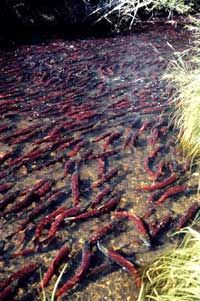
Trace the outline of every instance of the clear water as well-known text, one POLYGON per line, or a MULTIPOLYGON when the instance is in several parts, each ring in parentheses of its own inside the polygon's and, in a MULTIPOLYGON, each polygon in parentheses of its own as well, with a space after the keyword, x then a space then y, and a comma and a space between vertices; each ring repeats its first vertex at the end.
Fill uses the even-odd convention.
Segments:
MULTIPOLYGON (((142 218, 150 235, 153 226, 168 215, 173 218, 174 224, 162 231, 149 250, 143 242, 143 236, 133 222, 123 219, 115 229, 102 237, 101 242, 108 249, 112 247, 129 260, 142 267, 170 243, 169 234, 176 222, 191 203, 199 197, 194 193, 195 179, 189 177, 189 172, 183 170, 185 161, 176 141, 176 133, 169 124, 172 108, 169 102, 169 86, 166 90, 166 84, 161 78, 172 52, 168 42, 178 51, 187 48, 187 39, 181 31, 166 24, 157 24, 143 32, 107 38, 90 38, 71 41, 53 38, 36 44, 22 45, 10 50, 0 52, 1 71, 0 76, 0 126, 9 125, 0 134, 0 168, 1 176, 0 185, 11 183, 12 187, 0 193, 0 203, 9 193, 19 190, 19 195, 3 208, 0 223, 1 238, 5 244, 0 253, 0 278, 4 279, 31 261, 39 263, 42 276, 64 242, 72 244, 72 250, 69 256, 59 267, 46 289, 47 296, 51 294, 53 287, 65 261, 69 263, 67 270, 62 279, 60 286, 73 275, 81 260, 81 251, 83 244, 95 230, 107 224, 112 220, 115 211, 120 210, 135 214, 142 218), (54 239, 50 242, 45 242, 50 227, 55 218, 42 230, 40 249, 34 242, 35 230, 39 222, 60 206, 73 207, 73 200, 71 185, 73 166, 65 176, 64 167, 69 160, 73 160, 77 163, 81 160, 79 171, 80 181, 80 196, 79 201, 81 206, 88 206, 85 211, 91 210, 90 205, 100 191, 108 185, 111 189, 111 194, 103 199, 98 207, 104 204, 116 194, 121 196, 119 204, 107 213, 75 222, 62 222, 59 227, 54 239), (165 166, 159 179, 161 181, 169 176, 169 163, 176 161, 176 171, 178 180, 170 186, 187 184, 192 190, 169 197, 161 206, 157 206, 152 214, 148 214, 153 205, 147 200, 152 193, 135 190, 142 186, 153 182, 144 167, 145 160, 159 145, 163 148, 152 161, 149 167, 155 173, 161 160, 165 160, 165 166), (13 205, 23 200, 26 189, 33 189, 37 181, 46 178, 51 184, 45 195, 35 199, 16 212, 5 214, 13 205), (102 177, 99 160, 91 156, 85 160, 82 159, 89 150, 95 154, 104 154, 104 148, 117 151, 105 159, 104 173, 115 167, 119 172, 99 187, 93 187, 94 183, 102 177), (11 235, 28 215, 40 205, 45 203, 52 193, 58 190, 65 192, 64 198, 59 199, 29 221, 24 228, 11 235), (150 121, 146 129, 139 134, 138 139, 124 147, 126 139, 130 133, 134 136, 146 121, 150 121), (67 138, 78 139, 83 142, 76 152, 76 140, 69 146, 63 146, 67 138), (34 249, 34 253, 16 257, 16 253, 28 248, 34 249), (159 136, 152 143, 153 131, 156 124, 159 136), (116 132, 120 134, 105 146, 109 136, 116 132), (96 142, 96 138, 107 133, 108 137, 96 142), (39 151, 38 155, 31 157, 31 151, 39 151), (140 121, 134 125, 134 120, 139 117, 140 121), (18 134, 19 129, 25 130, 18 134), (158 124, 162 119, 164 123, 158 124)), ((134 279, 127 271, 104 256, 95 245, 92 249, 92 258, 90 266, 78 284, 68 291, 63 300, 99 301, 106 300, 136 300, 137 294, 134 279), (97 269, 102 263, 107 265, 101 269, 97 269)), ((16 300, 39 300, 41 293, 39 289, 39 269, 19 284, 14 295, 16 300)), ((165 188, 157 191, 156 200, 169 188, 165 188)))

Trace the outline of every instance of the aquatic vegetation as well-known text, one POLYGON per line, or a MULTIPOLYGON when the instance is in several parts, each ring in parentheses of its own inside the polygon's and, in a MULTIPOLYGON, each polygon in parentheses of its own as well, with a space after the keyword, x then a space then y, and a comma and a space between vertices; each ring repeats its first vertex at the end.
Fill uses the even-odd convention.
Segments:
POLYGON ((189 226, 177 232, 176 234, 183 236, 184 235, 182 242, 172 249, 165 251, 152 262, 144 271, 142 279, 142 285, 138 300, 139 301, 189 301, 196 301, 200 300, 200 233, 189 226))

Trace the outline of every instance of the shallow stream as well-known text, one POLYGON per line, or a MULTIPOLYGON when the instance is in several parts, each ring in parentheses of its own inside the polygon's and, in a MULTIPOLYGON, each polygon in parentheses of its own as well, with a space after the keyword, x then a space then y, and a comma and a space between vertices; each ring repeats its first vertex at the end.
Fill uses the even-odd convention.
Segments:
POLYGON ((66 261, 69 265, 59 285, 59 289, 76 272, 81 262, 81 253, 84 245, 90 241, 91 258, 88 266, 78 278, 77 283, 63 295, 62 300, 99 301, 132 301, 136 300, 138 291, 135 285, 135 275, 131 275, 123 268, 99 250, 96 241, 92 243, 91 237, 100 229, 106 225, 110 225, 108 230, 99 235, 100 244, 108 250, 111 248, 135 265, 139 270, 165 247, 172 243, 169 234, 178 225, 180 218, 191 204, 198 200, 195 187, 196 181, 194 177, 189 177, 188 165, 176 141, 177 135, 170 121, 170 115, 173 109, 170 103, 170 88, 160 79, 172 54, 171 44, 175 50, 184 50, 187 46, 188 42, 181 29, 177 28, 165 21, 158 24, 149 23, 144 31, 105 38, 88 38, 72 40, 51 38, 31 44, 25 44, 0 52, 0 206, 1 210, 0 229, 0 279, 5 279, 31 262, 37 263, 38 267, 32 272, 27 272, 18 282, 9 281, 7 287, 11 287, 5 300, 42 300, 42 294, 39 288, 40 279, 44 274, 60 248, 66 243, 71 252, 59 264, 45 290, 47 297, 51 295, 56 280, 66 261), (172 182, 152 191, 145 191, 144 186, 163 181, 175 174, 172 182), (51 231, 64 211, 65 213, 58 224, 55 231, 51 231), (171 188, 172 193, 166 199, 161 197, 171 188), (105 196, 96 198, 101 191, 105 191, 105 196), (70 213, 68 209, 75 207, 76 211, 70 213), (119 218, 118 211, 123 212, 124 216, 119 218), (39 225, 46 221, 38 231, 39 225))

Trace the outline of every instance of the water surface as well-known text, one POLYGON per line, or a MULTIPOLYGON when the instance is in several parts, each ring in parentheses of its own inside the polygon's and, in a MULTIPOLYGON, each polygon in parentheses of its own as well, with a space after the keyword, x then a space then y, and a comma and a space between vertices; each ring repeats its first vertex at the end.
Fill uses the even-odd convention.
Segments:
MULTIPOLYGON (((193 201, 197 200, 197 196, 188 189, 187 194, 180 193, 170 197, 160 206, 151 211, 154 204, 148 200, 152 193, 136 190, 141 186, 154 183, 149 173, 158 171, 159 164, 163 159, 163 168, 157 181, 161 181, 171 175, 170 167, 177 175, 177 180, 170 187, 187 183, 190 188, 194 188, 193 178, 189 181, 183 156, 176 142, 176 134, 169 122, 172 109, 165 83, 161 78, 172 52, 168 42, 178 51, 187 48, 187 39, 179 29, 163 23, 148 28, 143 32, 107 38, 91 38, 71 40, 53 38, 33 44, 17 46, 13 49, 0 51, 0 112, 1 116, 0 123, 0 185, 11 183, 0 194, 1 203, 12 192, 19 191, 6 206, 2 206, 0 225, 2 245, 0 256, 0 278, 4 279, 30 262, 38 262, 40 268, 16 286, 13 300, 40 300, 39 284, 40 280, 39 271, 43 274, 64 242, 73 246, 68 259, 68 267, 59 287, 72 276, 81 260, 81 250, 85 241, 99 228, 113 221, 115 211, 123 211, 131 213, 143 219, 147 231, 151 235, 155 225, 168 216, 172 217, 174 224, 193 201), (62 205, 70 209, 77 201, 84 212, 90 211, 97 194, 107 187, 111 193, 104 197, 96 208, 102 208, 112 197, 121 196, 118 204, 103 214, 74 222, 69 220, 60 224, 53 240, 46 240, 50 227, 55 220, 56 214, 44 228, 39 238, 40 242, 35 241, 37 225, 47 216, 62 205), (71 183, 76 169, 79 174, 79 197, 76 201, 73 196, 71 183), (149 163, 149 171, 145 165, 145 159, 159 147, 159 151, 149 163), (15 204, 19 204, 30 191, 34 194, 26 204, 16 208, 15 204), (45 205, 54 192, 64 192, 49 205, 45 205), (116 171, 108 181, 104 175, 115 167, 116 171), (38 193, 37 183, 41 180, 46 180, 45 185, 38 193), (32 210, 43 205, 44 209, 31 217, 32 210), (18 254, 25 249, 31 249, 30 254, 18 254), (93 184, 103 179, 105 180, 97 187, 93 184), (71 167, 67 170, 66 163, 72 160, 71 167), (27 224, 21 225, 28 216, 27 224)), ((92 247, 92 259, 89 268, 80 283, 66 293, 62 300, 100 301, 105 300, 136 300, 137 294, 134 279, 122 268, 108 259, 100 252, 95 243, 92 247), (101 264, 106 264, 99 270, 101 264)), ((144 238, 133 222, 129 221, 125 218, 120 221, 118 226, 101 238, 101 243, 107 248, 113 248, 139 267, 144 266, 161 248, 169 243, 168 234, 173 224, 160 233, 152 242, 152 248, 148 249, 144 238)), ((58 275, 64 264, 62 262, 46 289, 47 295, 51 293, 58 275)), ((156 191, 154 202, 169 188, 156 191)))

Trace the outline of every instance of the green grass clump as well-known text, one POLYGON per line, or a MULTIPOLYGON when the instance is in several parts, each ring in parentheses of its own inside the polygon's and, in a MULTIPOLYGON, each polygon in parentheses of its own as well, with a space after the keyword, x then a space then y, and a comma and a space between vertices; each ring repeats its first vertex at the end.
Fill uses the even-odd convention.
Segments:
POLYGON ((169 12, 176 12, 180 14, 186 13, 191 9, 192 5, 192 1, 190 1, 190 6, 188 3, 186 6, 186 2, 183 0, 155 0, 154 3, 155 10, 156 9, 163 9, 169 12))
POLYGON ((180 245, 173 249, 165 252, 157 258, 155 260, 144 272, 143 277, 143 284, 137 301, 200 301, 200 233, 190 227, 186 227, 177 234, 185 234, 184 238, 180 245))

